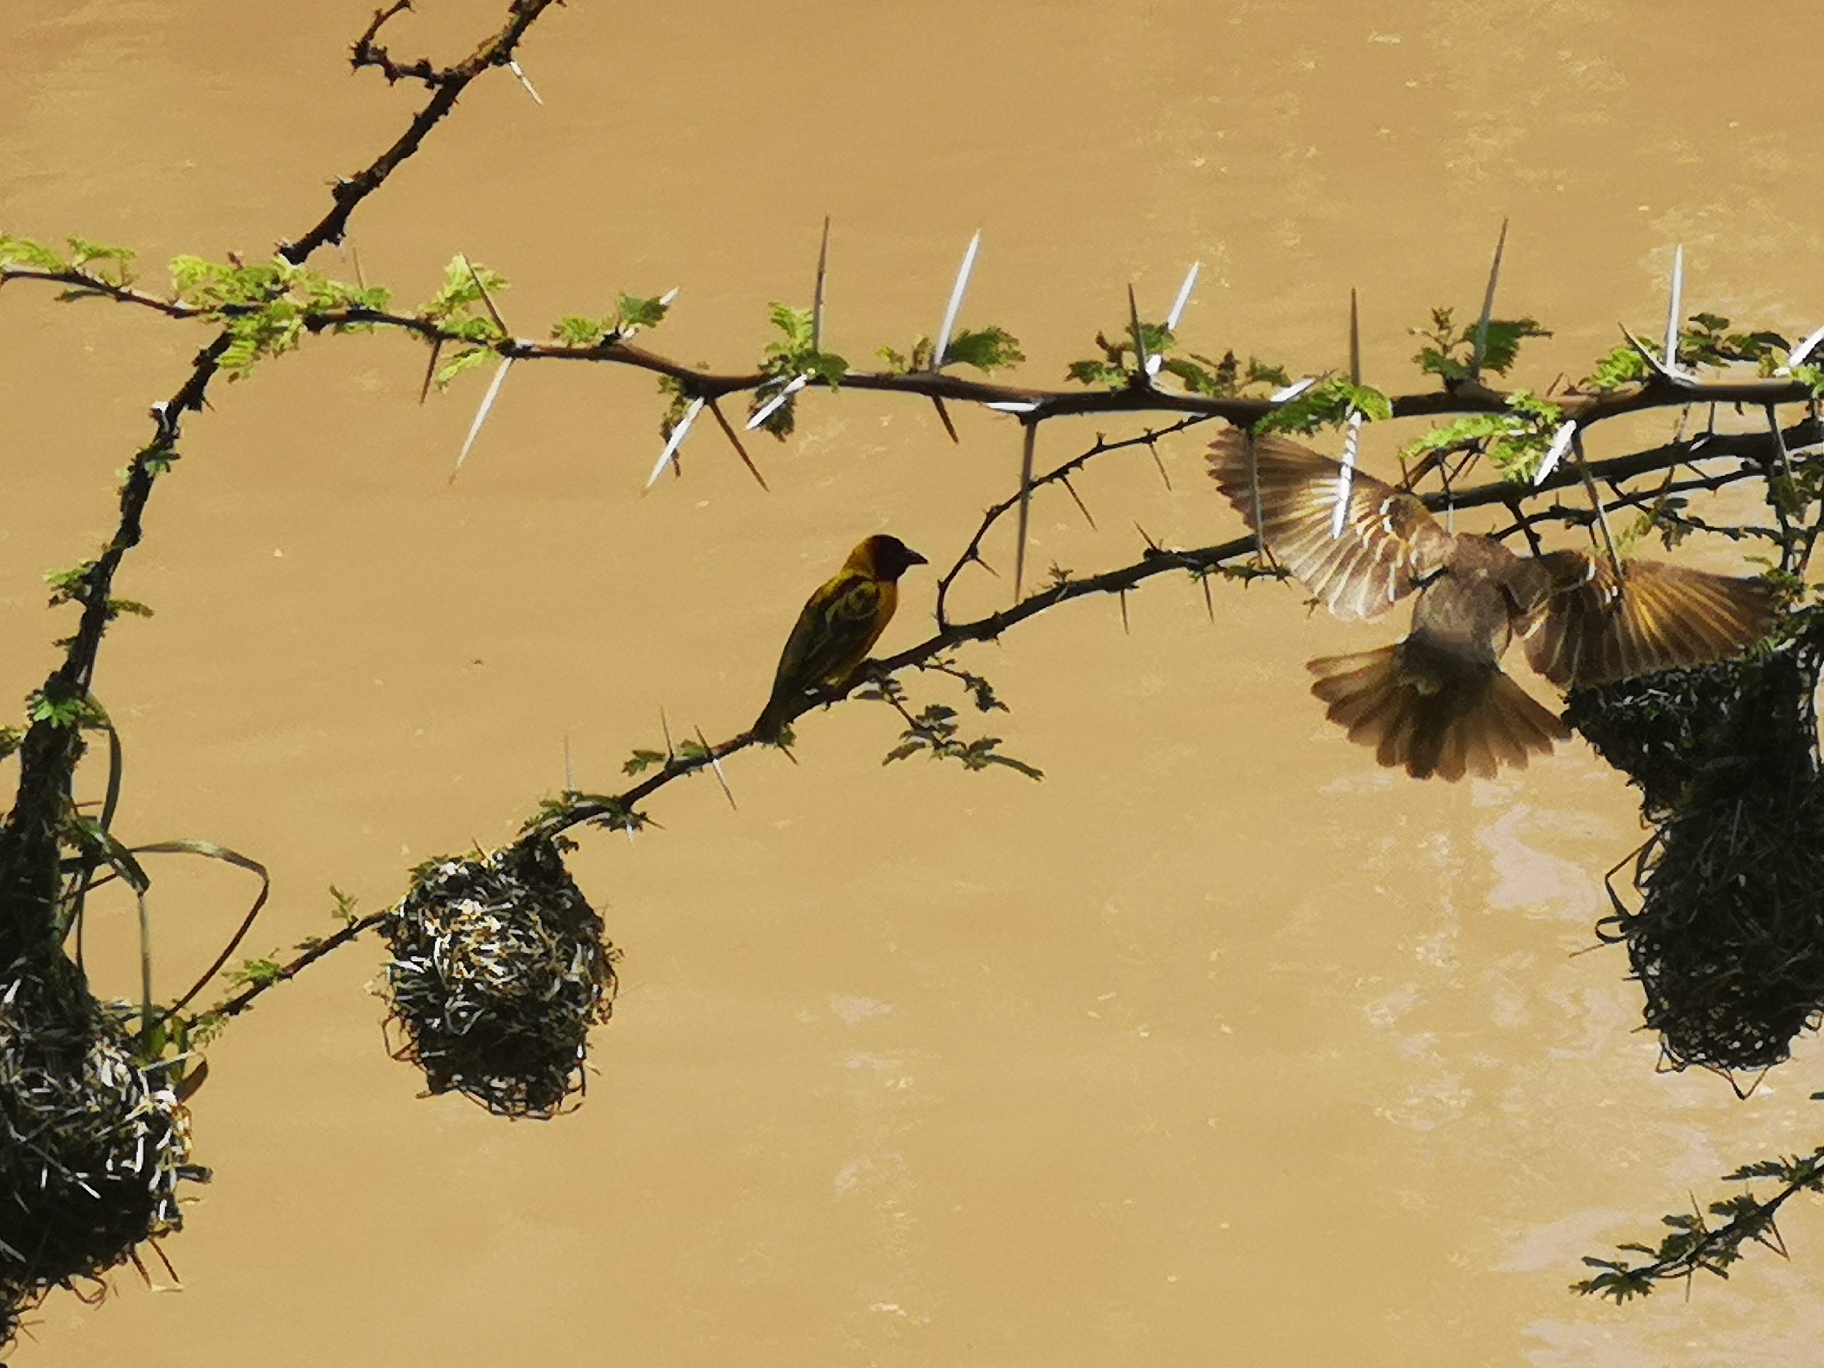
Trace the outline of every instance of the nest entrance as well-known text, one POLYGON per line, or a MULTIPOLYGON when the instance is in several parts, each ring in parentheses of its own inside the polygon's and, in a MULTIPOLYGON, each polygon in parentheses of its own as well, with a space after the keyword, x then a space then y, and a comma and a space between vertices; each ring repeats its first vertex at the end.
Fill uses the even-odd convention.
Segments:
POLYGON ((207 1181, 207 1170, 191 1165, 188 1116, 160 1065, 142 1065, 121 1022, 86 994, 54 990, 37 967, 22 963, 0 978, 0 1244, 0 1346, 11 1341, 24 1314, 55 1286, 95 1279, 135 1256, 134 1246, 182 1227, 175 1185, 182 1179, 207 1181))
POLYGON ((1806 638, 1764 657, 1572 691, 1566 718, 1638 786, 1656 833, 1632 863, 1639 908, 1631 911, 1610 888, 1616 912, 1599 930, 1624 942, 1646 997, 1645 1024, 1660 1033, 1666 1060, 1675 1068, 1697 1065, 1728 1073, 1760 1071, 1786 1060, 1796 1036, 1824 1015, 1824 782, 1819 775, 1815 702, 1821 652, 1806 638))
POLYGON ((430 1093, 460 1091, 500 1116, 549 1118, 582 1086, 589 1028, 611 1016, 618 953, 605 938, 603 924, 569 875, 557 846, 548 838, 533 837, 485 856, 436 861, 418 871, 412 890, 380 927, 394 957, 386 969, 392 1022, 405 1037, 394 1056, 420 1066, 430 1093))

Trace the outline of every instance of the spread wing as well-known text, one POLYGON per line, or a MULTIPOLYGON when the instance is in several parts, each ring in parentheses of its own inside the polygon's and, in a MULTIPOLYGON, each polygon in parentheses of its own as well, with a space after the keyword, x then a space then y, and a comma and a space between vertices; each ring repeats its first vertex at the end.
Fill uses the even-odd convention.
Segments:
POLYGON ((1533 562, 1543 569, 1531 606, 1531 619, 1521 629, 1529 662, 1557 686, 1606 683, 1668 669, 1709 664, 1736 654, 1767 633, 1773 614, 1771 589, 1763 579, 1723 576, 1649 560, 1624 561, 1620 583, 1609 561, 1576 551, 1555 551, 1533 562))
POLYGON ((1261 536, 1267 550, 1340 618, 1360 618, 1378 615, 1444 565, 1454 541, 1417 498, 1356 470, 1352 476, 1341 536, 1331 536, 1342 471, 1340 464, 1281 437, 1252 435, 1240 429, 1228 429, 1212 445, 1210 460, 1217 485, 1261 536))

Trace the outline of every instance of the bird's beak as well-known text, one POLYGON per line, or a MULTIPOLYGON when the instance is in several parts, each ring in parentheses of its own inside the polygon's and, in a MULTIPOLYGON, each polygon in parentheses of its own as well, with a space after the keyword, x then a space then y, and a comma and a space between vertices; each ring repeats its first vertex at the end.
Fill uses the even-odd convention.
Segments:
POLYGON ((929 564, 929 560, 917 552, 908 547, 907 554, 908 565, 922 565, 929 564))

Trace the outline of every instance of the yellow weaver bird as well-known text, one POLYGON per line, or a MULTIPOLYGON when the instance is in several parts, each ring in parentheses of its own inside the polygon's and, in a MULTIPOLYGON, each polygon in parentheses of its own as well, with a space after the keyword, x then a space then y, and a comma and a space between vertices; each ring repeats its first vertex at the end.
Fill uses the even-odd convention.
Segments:
POLYGON ((776 742, 788 724, 819 691, 843 691, 852 685, 855 673, 892 618, 897 607, 897 581, 909 567, 928 563, 927 559, 891 535, 877 534, 865 539, 855 547, 836 576, 819 588, 807 601, 787 641, 778 666, 770 698, 752 730, 758 740, 776 742))

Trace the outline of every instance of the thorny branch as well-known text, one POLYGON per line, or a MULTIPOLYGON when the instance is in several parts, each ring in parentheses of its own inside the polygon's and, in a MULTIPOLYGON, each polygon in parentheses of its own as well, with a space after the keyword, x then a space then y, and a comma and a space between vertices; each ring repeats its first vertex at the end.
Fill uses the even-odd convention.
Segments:
POLYGON ((448 115, 469 83, 490 68, 509 64, 523 35, 555 0, 511 0, 507 24, 462 62, 426 76, 417 69, 423 62, 409 69, 395 69, 371 43, 384 21, 410 5, 398 2, 388 11, 376 13, 374 22, 353 49, 350 65, 358 70, 365 65, 380 65, 392 82, 404 74, 422 80, 434 90, 431 98, 396 142, 367 167, 348 179, 337 180, 332 189, 334 206, 324 218, 296 241, 279 243, 278 254, 291 265, 300 265, 317 247, 342 241, 352 211, 379 187, 399 165, 416 153, 427 134, 448 115))
MULTIPOLYGON (((57 904, 58 859, 73 772, 84 748, 74 712, 87 698, 102 637, 113 612, 111 597, 114 576, 125 554, 140 542, 142 518, 157 478, 177 459, 183 414, 200 410, 233 334, 225 328, 196 356, 190 375, 170 399, 153 406, 153 437, 130 461, 121 487, 119 525, 100 556, 90 564, 69 594, 84 610, 63 662, 40 690, 44 706, 20 746, 21 767, 17 799, 0 830, 0 963, 11 963, 23 953, 41 952, 50 940, 52 909, 57 904)), ((552 0, 512 0, 506 25, 467 60, 443 72, 433 96, 402 137, 354 179, 336 182, 332 211, 294 243, 280 244, 280 256, 295 266, 319 245, 340 239, 355 208, 382 185, 396 167, 416 152, 426 134, 449 113, 461 91, 484 69, 508 62, 518 41, 552 0)), ((181 307, 78 272, 80 282, 54 271, 39 276, 181 317, 181 307)), ((380 24, 403 5, 377 17, 362 42, 370 43, 380 24)))
MULTIPOLYGON (((1068 480, 1071 475, 1079 472, 1092 460, 1104 453, 1141 446, 1152 447, 1160 438, 1177 433, 1208 420, 1203 415, 1184 419, 1160 429, 1148 429, 1140 435, 1110 442, 1100 433, 1094 445, 1030 482, 1028 492, 1056 483, 1061 483, 1091 526, 1095 526, 1093 517, 1068 480)), ((940 628, 948 625, 947 601, 950 588, 969 563, 987 564, 980 555, 981 545, 987 534, 1001 518, 1018 507, 1024 491, 1017 491, 987 509, 980 524, 968 544, 937 583, 935 615, 940 628)))
POLYGON ((387 48, 375 42, 381 27, 397 14, 412 8, 411 0, 398 0, 388 8, 376 11, 369 27, 351 46, 351 66, 357 70, 370 66, 379 68, 390 86, 402 79, 417 80, 433 90, 447 81, 448 74, 431 63, 428 58, 419 58, 416 62, 401 65, 392 59, 387 48))
MULTIPOLYGON (((1251 535, 1195 549, 1148 548, 1137 562, 1088 577, 1060 577, 1009 607, 970 621, 945 623, 928 639, 877 663, 877 672, 888 676, 927 665, 967 643, 994 640, 1019 623, 1065 603, 1097 594, 1122 594, 1157 575, 1181 570, 1202 581, 1213 573, 1252 579, 1262 572, 1240 564, 1257 554, 1257 540, 1251 535)), ((1717 485, 1764 477, 1776 446, 1770 433, 1726 437, 1709 436, 1592 463, 1589 472, 1597 481, 1612 482, 1719 456, 1736 458, 1738 467, 1706 478, 1717 485)), ((671 755, 665 764, 642 782, 610 798, 571 796, 531 827, 547 837, 584 823, 638 823, 637 804, 665 785, 756 743, 752 733, 742 733, 702 752, 671 755)), ((1510 504, 1517 497, 1512 481, 1499 480, 1466 489, 1423 492, 1420 497, 1433 510, 1510 504)), ((1557 505, 1528 516, 1527 526, 1546 521, 1577 526, 1595 516, 1585 507, 1557 505)), ((1054 472, 1076 469, 1094 455, 1146 443, 1144 436, 1125 443, 1101 441, 1054 472)), ((1808 419, 1785 434, 1789 447, 1824 440, 1824 430, 1808 419)), ((1580 473, 1564 468, 1542 483, 1540 490, 1562 489, 1582 482, 1580 473)), ((954 562, 954 570, 967 564, 979 543, 980 530, 954 562)), ((1003 515, 1015 502, 1011 497, 990 510, 984 525, 1003 515)), ((1628 507, 1635 496, 1625 493, 1604 503, 1606 508, 1628 507)), ((810 697, 799 713, 836 699, 810 697)), ((1512 535, 1517 525, 1497 535, 1512 535)))
POLYGON ((1572 1285, 1574 1291, 1606 1297, 1618 1302, 1650 1293, 1656 1282, 1679 1279, 1691 1280, 1699 1270, 1727 1278, 1727 1268, 1741 1257, 1741 1247, 1752 1240, 1785 1257, 1787 1253, 1775 1221, 1780 1208, 1800 1191, 1824 1192, 1824 1147, 1808 1156, 1753 1164, 1726 1177, 1741 1182, 1758 1177, 1780 1177, 1783 1183, 1773 1197, 1761 1201, 1749 1194, 1709 1205, 1709 1215, 1727 1215, 1730 1219, 1712 1229, 1701 1212, 1665 1217, 1665 1224, 1674 1227, 1657 1251, 1642 1244, 1623 1245, 1622 1250, 1659 1255, 1651 1263, 1634 1266, 1624 1261, 1585 1257, 1583 1263, 1602 1272, 1572 1285))
MULTIPOLYGON (((874 391, 992 406, 1015 406, 1029 421, 1110 413, 1171 413, 1220 418, 1251 427, 1277 407, 1267 398, 1220 397, 1161 389, 1143 375, 1134 383, 1110 389, 1057 389, 996 383, 933 370, 919 371, 847 371, 835 382, 819 376, 804 377, 804 386, 874 391)), ((391 327, 412 333, 430 343, 484 346, 505 360, 547 360, 624 365, 671 379, 685 398, 713 400, 778 384, 778 375, 764 371, 715 373, 697 369, 608 333, 590 347, 506 337, 478 344, 470 335, 419 316, 360 306, 306 311, 299 320, 310 333, 351 326, 391 327)), ((1756 406, 1809 403, 1817 397, 1801 380, 1728 378, 1682 382, 1655 373, 1642 382, 1589 394, 1567 393, 1554 398, 1565 418, 1585 427, 1626 414, 1705 403, 1756 406)), ((56 271, 0 266, 0 280, 35 279, 72 286, 72 293, 97 295, 181 318, 205 315, 235 317, 258 312, 258 306, 232 304, 203 309, 151 295, 82 271, 56 271)), ((1392 418, 1412 418, 1508 411, 1511 394, 1474 382, 1391 397, 1392 418)), ((340 240, 341 226, 331 233, 325 227, 340 214, 341 205, 299 243, 282 245, 281 256, 294 265, 323 242, 340 240)), ((337 197, 384 165, 383 179, 400 144, 353 180, 337 182, 337 197)), ((1426 462, 1415 477, 1436 462, 1426 462)))

